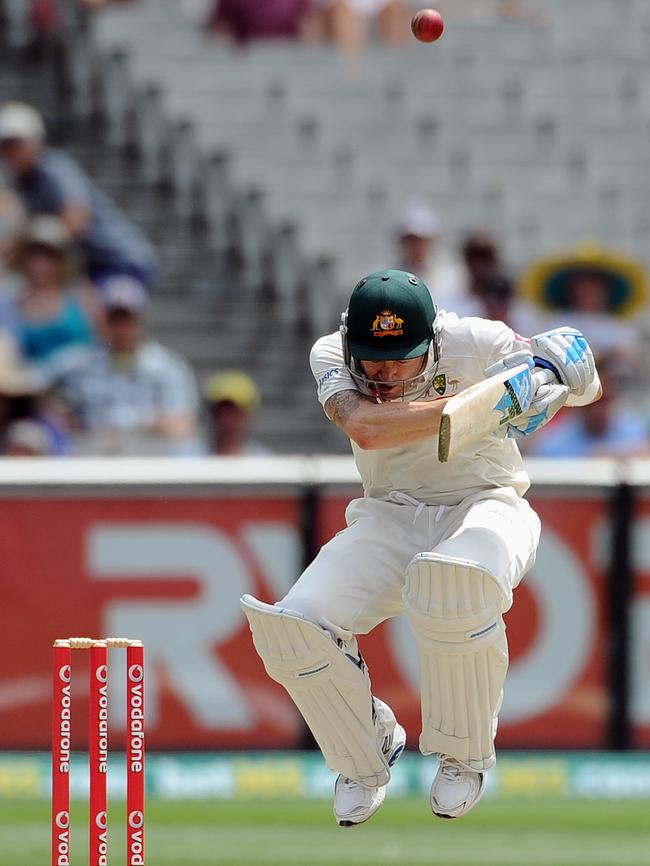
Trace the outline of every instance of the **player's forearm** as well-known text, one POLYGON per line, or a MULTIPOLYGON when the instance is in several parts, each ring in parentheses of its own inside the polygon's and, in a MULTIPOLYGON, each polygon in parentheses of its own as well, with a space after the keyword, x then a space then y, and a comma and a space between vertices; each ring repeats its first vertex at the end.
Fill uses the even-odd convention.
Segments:
POLYGON ((442 399, 430 402, 394 403, 388 402, 379 404, 357 392, 348 391, 337 394, 328 401, 325 408, 328 415, 359 447, 365 450, 382 450, 412 443, 438 434, 440 419, 446 400, 442 399))
POLYGON ((441 413, 446 400, 442 399, 433 402, 401 404, 385 403, 371 406, 365 416, 357 422, 355 441, 363 450, 377 450, 393 448, 419 441, 437 434, 439 429, 441 413))

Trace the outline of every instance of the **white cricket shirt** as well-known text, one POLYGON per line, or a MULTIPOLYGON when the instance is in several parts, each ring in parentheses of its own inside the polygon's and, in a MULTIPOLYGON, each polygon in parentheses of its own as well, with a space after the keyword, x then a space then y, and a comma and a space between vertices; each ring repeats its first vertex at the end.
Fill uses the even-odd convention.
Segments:
MULTIPOLYGON (((467 496, 496 487, 512 487, 522 497, 530 484, 516 441, 504 438, 504 434, 491 434, 444 464, 437 460, 438 435, 399 447, 379 450, 363 450, 352 440, 351 445, 366 497, 387 498, 392 491, 400 491, 426 504, 456 505, 467 496)), ((510 353, 529 348, 528 344, 503 323, 472 317, 459 318, 455 313, 439 311, 434 324, 440 349, 440 357, 434 381, 439 396, 425 398, 429 400, 453 395, 484 379, 484 369, 510 353)), ((309 361, 317 383, 319 400, 323 406, 337 392, 359 389, 344 363, 341 336, 336 332, 318 339, 312 349, 309 361)))

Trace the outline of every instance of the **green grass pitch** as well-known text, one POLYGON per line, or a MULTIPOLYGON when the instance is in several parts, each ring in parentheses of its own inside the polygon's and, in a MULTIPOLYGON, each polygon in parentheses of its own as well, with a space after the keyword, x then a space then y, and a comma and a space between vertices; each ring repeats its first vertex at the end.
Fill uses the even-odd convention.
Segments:
MULTIPOLYGON (((440 866, 647 866, 650 862, 650 803, 646 801, 542 801, 490 800, 479 805, 473 813, 457 821, 434 819, 423 799, 389 799, 368 825, 344 830, 335 826, 329 801, 270 801, 149 802, 147 817, 147 866, 331 866, 363 866, 436 864, 440 866)), ((5 802, 0 803, 0 862, 13 866, 46 866, 50 863, 48 809, 47 803, 5 802)), ((118 804, 111 810, 111 841, 110 866, 124 866, 123 811, 118 804)), ((79 866, 88 862, 83 807, 73 812, 72 865, 79 866)))

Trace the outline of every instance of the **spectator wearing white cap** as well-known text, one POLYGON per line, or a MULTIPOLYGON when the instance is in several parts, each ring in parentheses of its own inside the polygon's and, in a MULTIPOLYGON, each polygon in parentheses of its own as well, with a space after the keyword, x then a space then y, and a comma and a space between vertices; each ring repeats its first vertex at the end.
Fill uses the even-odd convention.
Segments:
POLYGON ((401 268, 420 277, 427 285, 437 306, 444 308, 453 308, 453 301, 464 291, 466 278, 462 262, 443 244, 441 219, 425 200, 418 198, 408 200, 402 213, 397 229, 397 235, 401 268))
POLYGON ((84 369, 67 378, 63 392, 79 430, 76 444, 78 453, 137 455, 185 455, 198 453, 197 420, 199 401, 194 375, 188 363, 177 354, 146 335, 145 314, 148 301, 147 294, 136 280, 127 276, 119 276, 107 281, 104 293, 107 320, 105 345, 97 349, 84 369))
POLYGON ((49 214, 57 217, 63 222, 73 239, 79 242, 84 258, 84 269, 92 281, 99 285, 107 278, 116 274, 127 274, 139 280, 146 286, 150 286, 156 266, 156 257, 153 249, 142 233, 95 184, 69 155, 47 147, 45 126, 41 115, 30 105, 19 102, 8 102, 0 107, 0 157, 8 172, 9 178, 29 214, 49 214))
POLYGON ((251 437, 251 429, 256 414, 261 404, 260 392, 254 381, 245 372, 238 370, 224 370, 209 377, 204 384, 202 391, 207 410, 210 436, 210 453, 216 455, 241 456, 264 456, 270 453, 269 449, 251 437))

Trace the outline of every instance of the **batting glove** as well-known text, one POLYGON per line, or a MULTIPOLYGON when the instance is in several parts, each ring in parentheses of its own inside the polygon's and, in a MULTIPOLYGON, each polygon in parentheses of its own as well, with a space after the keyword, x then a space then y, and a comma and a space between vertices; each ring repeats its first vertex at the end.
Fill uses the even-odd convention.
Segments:
POLYGON ((582 396, 595 377, 595 365, 592 351, 584 335, 573 327, 562 327, 545 332, 531 338, 531 349, 536 366, 549 369, 555 374, 559 382, 567 386, 572 395, 582 396))
POLYGON ((532 375, 534 394, 532 401, 528 410, 507 424, 507 438, 522 438, 530 435, 549 422, 566 402, 570 390, 566 386, 556 383, 548 383, 544 380, 542 371, 534 371, 532 375))

